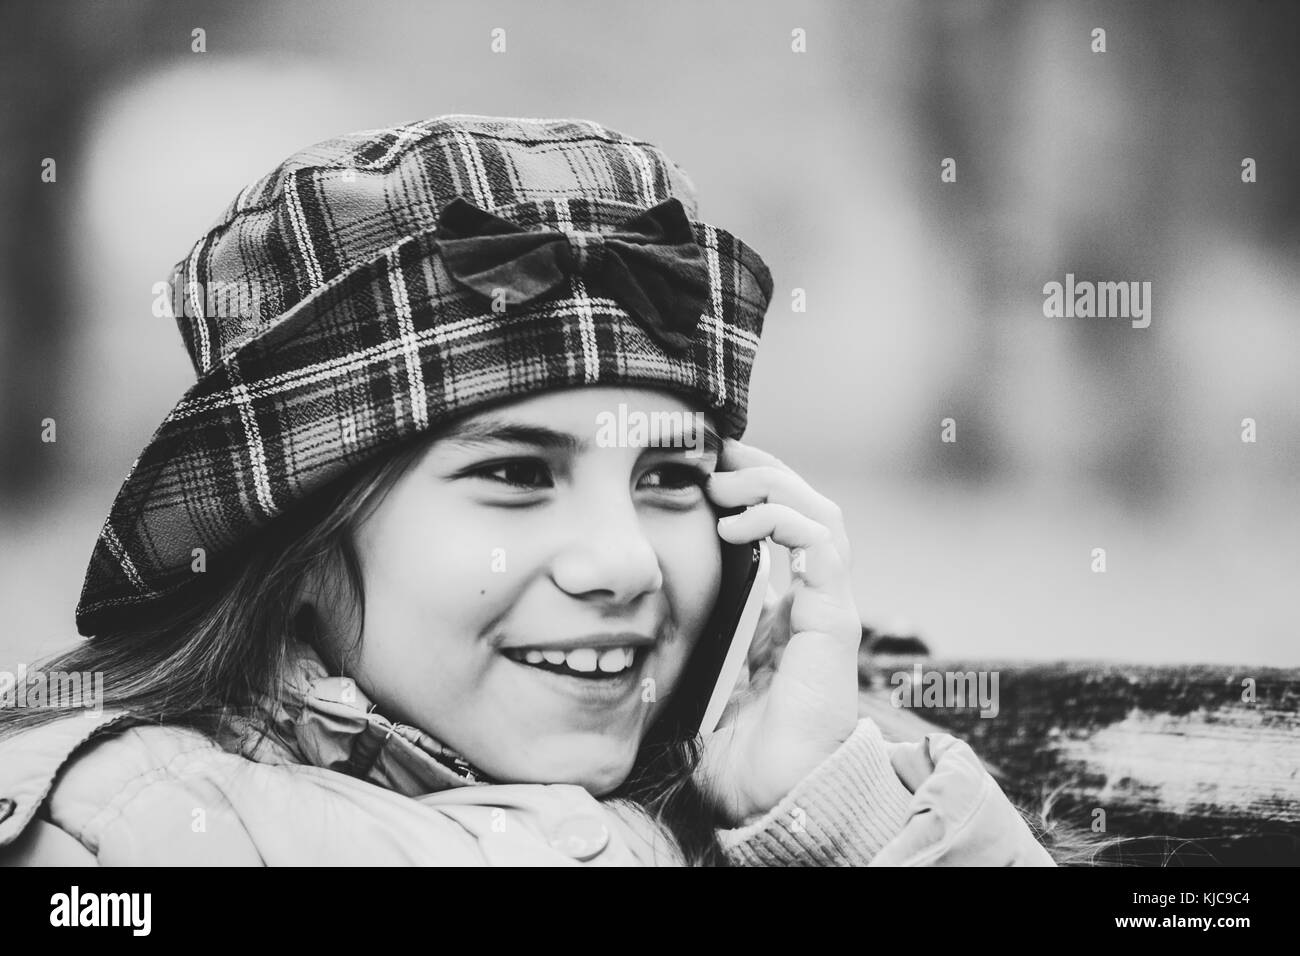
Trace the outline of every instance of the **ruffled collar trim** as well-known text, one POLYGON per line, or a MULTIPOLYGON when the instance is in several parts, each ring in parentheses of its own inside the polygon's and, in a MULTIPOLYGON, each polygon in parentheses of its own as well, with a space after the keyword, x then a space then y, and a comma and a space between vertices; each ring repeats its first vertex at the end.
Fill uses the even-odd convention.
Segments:
POLYGON ((306 764, 340 772, 410 796, 418 796, 454 787, 495 783, 448 746, 416 727, 388 720, 351 678, 331 675, 320 657, 309 646, 298 641, 286 672, 284 691, 278 701, 263 699, 254 718, 242 718, 232 725, 234 750, 261 763, 306 764))

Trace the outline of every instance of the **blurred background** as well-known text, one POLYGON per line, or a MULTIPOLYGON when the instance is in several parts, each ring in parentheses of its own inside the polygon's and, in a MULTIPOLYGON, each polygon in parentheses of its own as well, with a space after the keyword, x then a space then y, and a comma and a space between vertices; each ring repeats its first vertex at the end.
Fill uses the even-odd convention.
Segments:
POLYGON ((335 134, 455 113, 588 118, 661 145, 697 183, 701 217, 743 237, 770 265, 777 286, 753 380, 748 440, 779 455, 845 509, 855 550, 855 586, 866 623, 917 636, 947 657, 1300 665, 1297 584, 1300 579, 1300 149, 1297 5, 1287 2, 754 2, 503 2, 68 0, 3 4, 0 79, 0 666, 31 660, 76 639, 73 613, 94 538, 137 454, 194 377, 172 319, 153 317, 154 287, 241 188, 297 149, 335 134), (1126 319, 1045 318, 1043 284, 1078 279, 1152 283, 1151 327, 1135 330, 1126 319), (506 30, 506 53, 491 53, 491 30, 506 30), (57 421, 57 442, 41 442, 44 418, 57 421), (1256 161, 1258 182, 1241 182, 1245 157, 1256 161), (41 182, 43 159, 56 160, 56 182, 41 182), (1093 548, 1106 549, 1106 573, 1093 572, 1093 548), (941 182, 943 159, 955 159, 956 182, 941 182), (943 419, 955 420, 956 442, 940 441, 943 419), (1242 442, 1244 418, 1256 421, 1257 442, 1242 442), (792 52, 793 30, 805 30, 807 52, 792 52), (1092 52, 1096 27, 1105 30, 1106 52, 1092 52), (804 289, 807 311, 793 311, 793 290, 804 289), (193 52, 193 30, 203 29, 206 52, 193 52))

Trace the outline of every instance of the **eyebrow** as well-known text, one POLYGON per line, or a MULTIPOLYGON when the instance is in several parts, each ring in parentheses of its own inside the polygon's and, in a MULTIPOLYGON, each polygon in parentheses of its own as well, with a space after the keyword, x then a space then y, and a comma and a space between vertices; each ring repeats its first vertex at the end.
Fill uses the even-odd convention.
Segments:
MULTIPOLYGON (((455 425, 442 435, 442 440, 460 445, 468 446, 493 443, 513 443, 530 445, 549 450, 574 454, 585 451, 590 443, 572 434, 544 426, 527 424, 496 417, 489 417, 464 421, 455 425)), ((721 454, 722 437, 707 419, 703 423, 704 453, 721 454)), ((674 428, 665 437, 667 441, 646 448, 686 449, 682 431, 674 428)))

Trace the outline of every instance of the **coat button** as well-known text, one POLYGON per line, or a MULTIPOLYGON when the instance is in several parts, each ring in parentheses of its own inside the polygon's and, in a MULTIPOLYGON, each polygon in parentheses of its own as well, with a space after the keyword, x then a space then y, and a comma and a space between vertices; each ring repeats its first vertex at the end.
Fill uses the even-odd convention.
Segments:
POLYGON ((610 836, 608 828, 597 816, 572 816, 562 821, 554 828, 549 842, 552 848, 578 861, 587 861, 600 854, 608 844, 610 836))
POLYGON ((10 817, 16 808, 16 802, 9 798, 0 798, 0 822, 2 822, 10 817))

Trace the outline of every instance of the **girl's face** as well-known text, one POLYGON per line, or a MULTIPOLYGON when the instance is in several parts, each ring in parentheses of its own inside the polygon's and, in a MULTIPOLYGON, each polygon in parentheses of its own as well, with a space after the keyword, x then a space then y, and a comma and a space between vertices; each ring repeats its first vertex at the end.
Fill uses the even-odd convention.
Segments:
POLYGON ((690 427, 700 420, 683 400, 651 389, 572 388, 498 406, 461 421, 433 442, 360 527, 357 537, 366 601, 359 652, 346 657, 346 670, 389 716, 425 729, 500 782, 576 783, 599 795, 618 787, 630 771, 641 740, 669 698, 718 596, 722 544, 702 484, 717 462, 716 434, 708 428, 709 441, 690 427), (669 412, 687 426, 685 441, 611 445, 598 425, 619 419, 619 403, 626 404, 627 420, 669 412))

